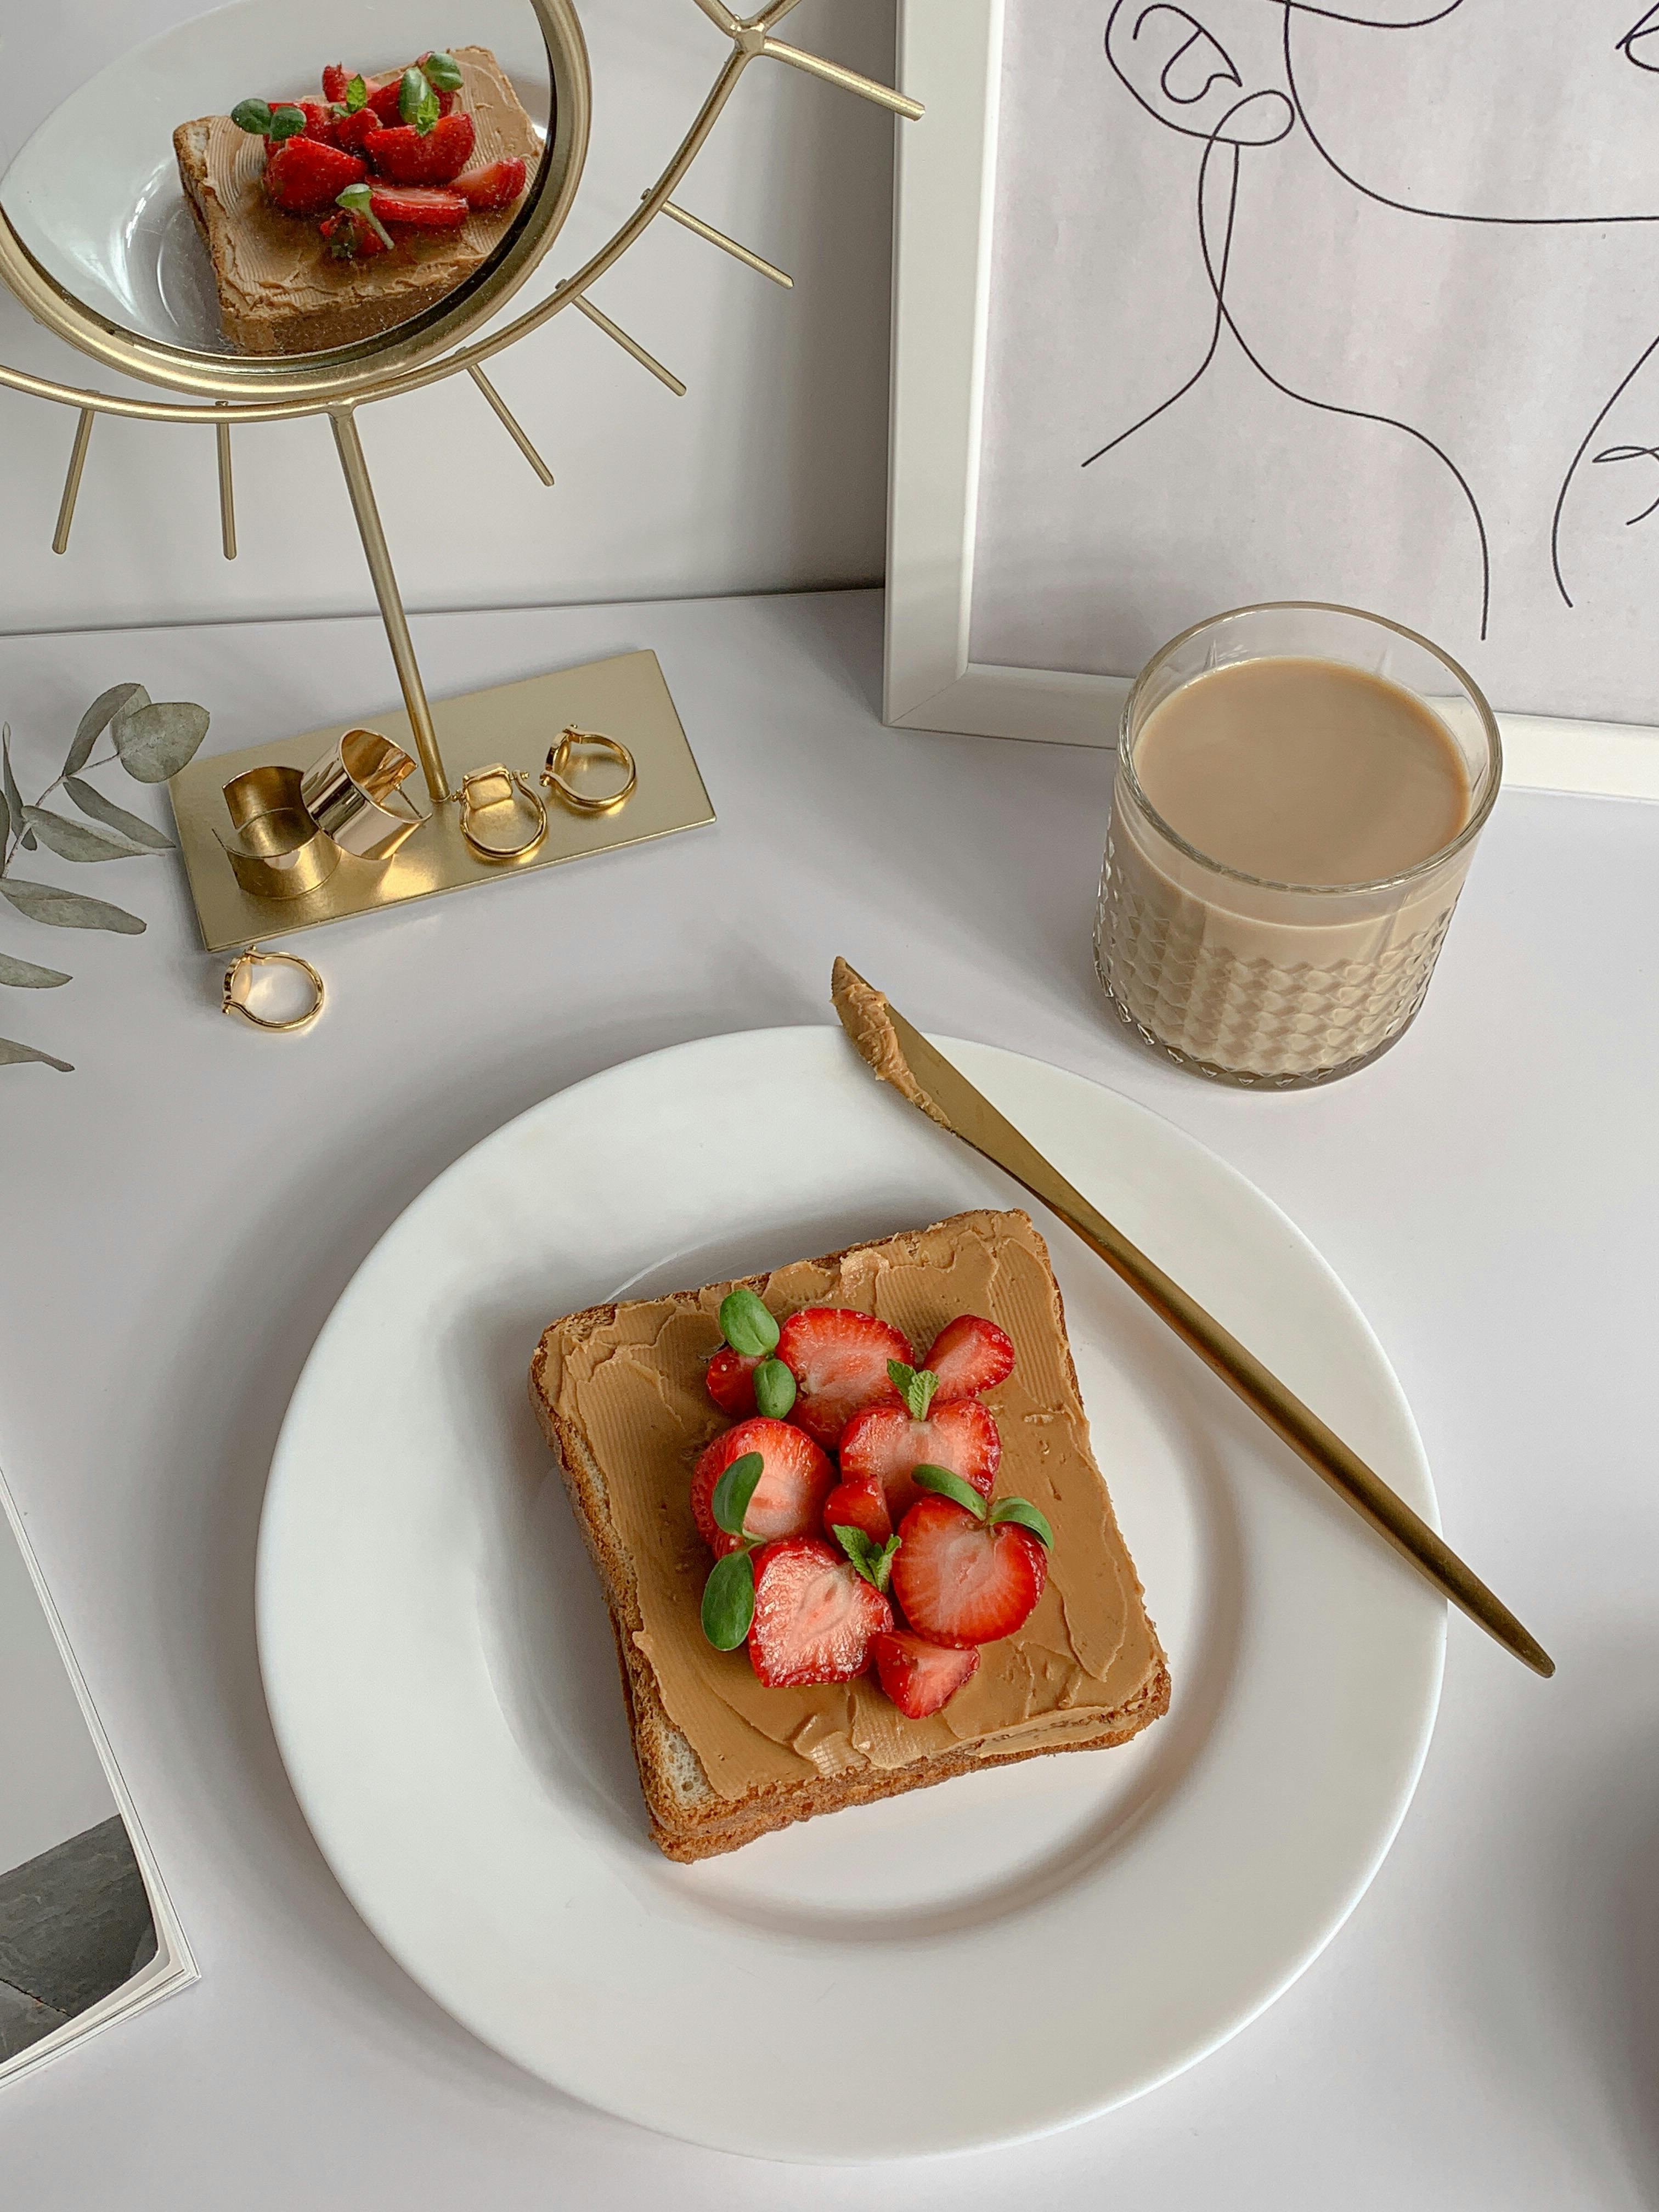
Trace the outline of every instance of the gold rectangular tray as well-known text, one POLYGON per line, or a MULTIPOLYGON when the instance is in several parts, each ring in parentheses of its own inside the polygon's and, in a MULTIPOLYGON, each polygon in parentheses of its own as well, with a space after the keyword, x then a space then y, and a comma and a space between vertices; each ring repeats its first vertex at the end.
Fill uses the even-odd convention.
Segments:
MULTIPOLYGON (((238 884, 220 839, 233 829, 222 794, 225 783, 252 767, 270 764, 307 769, 338 736, 362 725, 414 750, 409 718, 402 709, 357 718, 241 750, 196 759, 171 779, 168 788, 204 944, 212 952, 237 948, 333 921, 711 823, 715 816, 654 652, 642 650, 432 703, 446 763, 457 787, 466 772, 496 761, 523 771, 548 805, 549 833, 537 852, 517 862, 494 865, 477 860, 461 839, 459 806, 444 805, 389 862, 378 865, 345 855, 324 884, 291 899, 251 897, 238 884), (536 782, 550 745, 568 723, 618 738, 635 757, 638 787, 615 814, 583 816, 562 805, 536 782)), ((418 770, 405 787, 418 805, 425 798, 418 770)), ((594 780, 618 773, 602 762, 594 780)))

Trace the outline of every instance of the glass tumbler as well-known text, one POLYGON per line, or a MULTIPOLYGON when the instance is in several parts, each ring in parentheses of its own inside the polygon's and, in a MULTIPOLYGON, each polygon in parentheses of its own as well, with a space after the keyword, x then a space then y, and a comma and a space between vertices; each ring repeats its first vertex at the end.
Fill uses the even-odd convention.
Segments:
POLYGON ((1244 608, 1200 623, 1164 646, 1140 672, 1124 708, 1096 930, 1097 971, 1118 1015, 1147 1042, 1195 1072, 1237 1085, 1288 1089, 1326 1082, 1367 1065, 1401 1036, 1419 1009, 1478 839, 1500 787, 1502 744, 1491 708, 1468 675, 1425 639, 1380 617, 1319 603, 1278 603, 1244 608), (1437 716, 1461 756, 1471 793, 1466 821, 1450 842, 1403 872, 1375 881, 1332 886, 1279 882, 1252 876, 1214 860, 1182 838, 1150 805, 1136 775, 1136 750, 1149 716, 1181 686, 1200 674, 1263 657, 1302 657, 1345 664, 1401 686, 1437 716))

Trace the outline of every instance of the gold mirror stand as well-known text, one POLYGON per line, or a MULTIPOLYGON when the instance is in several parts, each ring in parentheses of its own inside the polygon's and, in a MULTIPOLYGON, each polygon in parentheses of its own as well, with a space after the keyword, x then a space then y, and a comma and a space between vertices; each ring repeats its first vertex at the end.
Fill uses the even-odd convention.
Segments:
POLYGON ((674 196, 751 62, 772 59, 912 120, 923 110, 901 93, 781 40, 775 29, 799 0, 775 0, 744 18, 720 0, 692 0, 729 42, 729 52, 682 143, 635 211, 579 271, 491 336, 476 335, 532 271, 558 234, 574 198, 586 151, 592 101, 586 47, 572 0, 532 0, 547 47, 555 93, 554 142, 526 216, 501 262, 403 329, 336 352, 283 361, 182 352, 110 325, 65 292, 32 256, 0 208, 0 275, 33 317, 109 371, 185 395, 181 400, 116 396, 0 365, 0 384, 79 412, 52 549, 66 551, 94 423, 100 413, 216 430, 223 555, 236 557, 231 429, 327 412, 403 696, 403 713, 374 718, 376 731, 416 750, 431 799, 431 820, 382 867, 348 856, 316 887, 276 902, 253 896, 233 872, 222 839, 230 822, 223 787, 260 768, 306 769, 362 715, 324 730, 191 763, 168 786, 205 945, 221 950, 500 876, 467 848, 446 755, 535 778, 562 726, 614 734, 637 761, 638 786, 623 804, 585 816, 569 810, 513 873, 714 819, 653 654, 635 654, 440 702, 436 715, 427 696, 354 416, 356 406, 401 396, 465 371, 545 486, 554 477, 486 375, 483 363, 572 307, 678 397, 684 384, 592 301, 588 293, 661 214, 772 281, 790 284, 787 274, 674 202, 674 196))

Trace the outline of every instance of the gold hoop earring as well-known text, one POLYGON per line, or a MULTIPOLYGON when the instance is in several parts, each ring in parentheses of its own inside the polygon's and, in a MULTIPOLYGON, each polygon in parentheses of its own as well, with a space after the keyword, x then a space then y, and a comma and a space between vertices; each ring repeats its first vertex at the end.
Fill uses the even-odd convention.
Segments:
POLYGON ((237 1016, 253 1027, 270 1034, 289 1034, 306 1030, 323 1010, 326 993, 321 975, 308 962, 295 954, 265 951, 251 947, 238 956, 224 975, 221 1006, 222 1013, 237 1016), (243 994, 251 988, 254 967, 260 965, 284 966, 298 971, 310 982, 313 1002, 301 1013, 282 1020, 270 1020, 254 1011, 243 994))
POLYGON ((539 781, 568 807, 582 815, 603 815, 620 808, 632 794, 637 785, 637 769, 632 752, 619 741, 602 732, 584 730, 568 725, 550 750, 539 781), (580 747, 593 748, 611 758, 626 771, 626 779, 620 790, 599 797, 578 790, 567 779, 566 772, 574 752, 580 747))
POLYGON ((461 833, 469 850, 477 857, 494 866, 523 860, 536 851, 545 838, 549 824, 545 806, 522 773, 497 763, 465 775, 459 793, 461 833), (534 822, 529 836, 514 846, 503 846, 483 839, 474 832, 475 817, 497 806, 516 806, 521 798, 533 811, 534 822))

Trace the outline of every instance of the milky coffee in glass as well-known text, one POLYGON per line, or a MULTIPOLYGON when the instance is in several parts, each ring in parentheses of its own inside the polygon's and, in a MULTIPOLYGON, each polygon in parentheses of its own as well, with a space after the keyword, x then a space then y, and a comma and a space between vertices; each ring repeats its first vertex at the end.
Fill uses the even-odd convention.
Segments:
POLYGON ((1126 708, 1096 941, 1101 977, 1119 1012, 1148 1040, 1204 1072, 1243 1082, 1287 1085, 1326 1080, 1367 1061, 1400 1035, 1417 1012, 1498 781, 1502 760, 1492 714, 1468 678, 1427 642, 1376 618, 1335 607, 1297 605, 1243 610, 1185 634, 1147 665, 1126 708))

